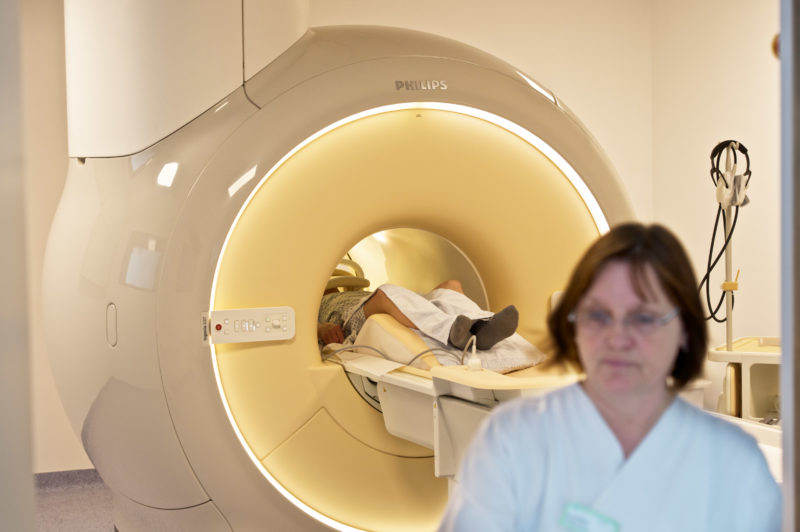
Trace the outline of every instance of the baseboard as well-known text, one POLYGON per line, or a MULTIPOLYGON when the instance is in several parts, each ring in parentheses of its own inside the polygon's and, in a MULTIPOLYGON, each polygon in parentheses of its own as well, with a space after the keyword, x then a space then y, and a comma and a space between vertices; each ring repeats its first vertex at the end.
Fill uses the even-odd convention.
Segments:
POLYGON ((63 489, 68 487, 91 486, 99 484, 104 484, 96 469, 83 469, 81 470, 60 471, 34 474, 35 487, 37 491, 45 491, 63 489))

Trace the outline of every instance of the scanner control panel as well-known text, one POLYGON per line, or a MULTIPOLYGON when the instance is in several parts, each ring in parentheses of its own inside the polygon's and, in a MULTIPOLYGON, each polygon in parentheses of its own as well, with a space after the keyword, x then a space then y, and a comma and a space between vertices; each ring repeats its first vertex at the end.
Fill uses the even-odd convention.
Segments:
POLYGON ((208 338, 211 344, 250 342, 286 340, 295 337, 295 314, 293 308, 286 306, 241 309, 215 310, 208 313, 207 322, 208 338))

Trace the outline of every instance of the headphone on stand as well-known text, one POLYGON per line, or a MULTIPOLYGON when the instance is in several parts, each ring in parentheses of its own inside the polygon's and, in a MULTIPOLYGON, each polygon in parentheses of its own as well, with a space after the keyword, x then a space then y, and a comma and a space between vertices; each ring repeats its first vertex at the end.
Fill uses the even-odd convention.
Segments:
POLYGON ((699 291, 706 284, 706 303, 710 314, 706 319, 712 319, 719 323, 725 322, 727 317, 720 318, 717 315, 724 301, 725 293, 729 290, 724 290, 716 306, 712 306, 710 291, 710 275, 729 245, 738 219, 739 207, 749 204, 749 199, 746 194, 751 176, 750 159, 747 148, 738 141, 726 140, 717 144, 713 149, 710 156, 711 162, 710 176, 716 189, 716 196, 718 207, 709 252, 706 272, 699 285, 699 291), (727 227, 727 211, 730 207, 734 209, 733 219, 722 247, 715 257, 713 250, 720 219, 723 219, 723 228, 727 227), (745 161, 745 169, 743 173, 737 175, 738 153, 743 154, 745 161), (725 170, 721 169, 720 165, 723 153, 725 156, 725 170))
POLYGON ((717 201, 723 209, 731 206, 743 206, 750 202, 746 192, 751 176, 749 153, 745 146, 737 141, 727 140, 717 144, 711 152, 711 165, 710 174, 717 191, 717 201), (735 174, 738 161, 737 152, 745 156, 746 169, 742 174, 735 174), (720 170, 722 153, 726 153, 726 166, 725 171, 720 170), (733 156, 733 161, 729 160, 733 156))

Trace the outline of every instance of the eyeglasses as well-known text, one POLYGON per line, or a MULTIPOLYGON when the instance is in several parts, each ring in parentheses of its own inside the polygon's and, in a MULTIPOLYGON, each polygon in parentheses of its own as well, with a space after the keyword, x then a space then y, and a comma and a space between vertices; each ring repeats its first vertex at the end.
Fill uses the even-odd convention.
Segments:
MULTIPOLYGON (((636 311, 626 315, 622 320, 624 328, 638 336, 645 337, 653 333, 659 328, 666 324, 679 315, 679 308, 675 307, 666 314, 659 316, 647 311, 636 311)), ((589 334, 600 334, 609 329, 616 320, 606 309, 587 309, 575 310, 568 315, 567 320, 574 324, 582 331, 589 334)))

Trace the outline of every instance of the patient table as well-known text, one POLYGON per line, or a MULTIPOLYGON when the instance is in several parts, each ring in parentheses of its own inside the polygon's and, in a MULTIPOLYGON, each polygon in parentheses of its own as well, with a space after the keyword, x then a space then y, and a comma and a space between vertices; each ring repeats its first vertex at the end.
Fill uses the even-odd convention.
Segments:
POLYGON ((418 358, 417 367, 405 364, 417 354, 428 350, 428 345, 415 333, 387 315, 380 314, 369 317, 351 349, 326 346, 326 352, 335 352, 326 359, 343 366, 351 382, 361 396, 374 407, 380 409, 388 432, 433 450, 436 476, 453 478, 459 463, 481 421, 498 403, 525 395, 538 395, 578 381, 581 375, 577 368, 546 363, 503 374, 484 369, 477 365, 442 365, 431 352, 418 358), (388 358, 375 355, 379 352, 386 354, 388 358), (357 347, 366 345, 375 349, 357 347))

